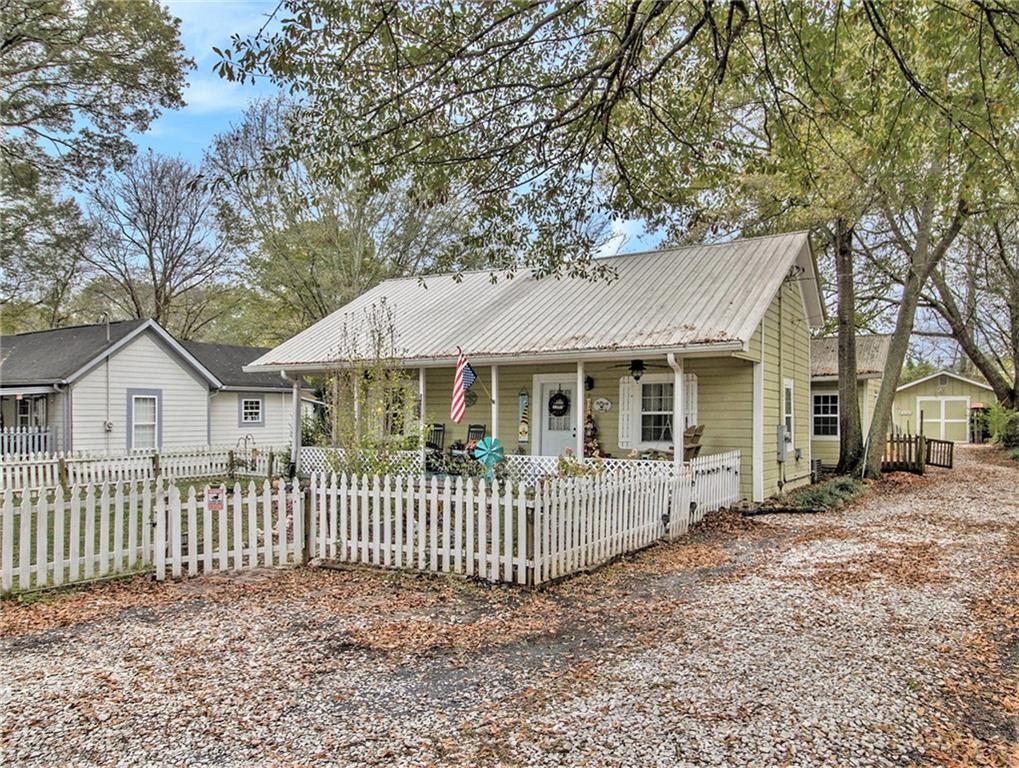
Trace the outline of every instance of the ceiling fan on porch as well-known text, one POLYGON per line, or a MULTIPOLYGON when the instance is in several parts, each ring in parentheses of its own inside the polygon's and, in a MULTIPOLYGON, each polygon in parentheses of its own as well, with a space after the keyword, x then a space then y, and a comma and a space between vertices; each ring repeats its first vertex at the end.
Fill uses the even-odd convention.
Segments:
POLYGON ((648 363, 642 359, 634 359, 627 363, 618 364, 611 367, 618 368, 623 368, 627 369, 634 380, 639 382, 642 376, 650 369, 668 369, 667 365, 655 363, 648 363))

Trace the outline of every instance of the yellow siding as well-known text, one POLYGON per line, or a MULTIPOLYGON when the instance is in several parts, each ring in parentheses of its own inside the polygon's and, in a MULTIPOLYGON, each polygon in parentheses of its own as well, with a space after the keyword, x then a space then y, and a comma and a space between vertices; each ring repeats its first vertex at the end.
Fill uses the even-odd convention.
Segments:
POLYGON ((941 386, 937 377, 908 388, 896 393, 893 403, 893 422, 899 430, 914 433, 918 431, 917 397, 939 397, 943 396, 954 397, 969 396, 971 405, 977 403, 989 404, 995 400, 993 393, 989 390, 949 376, 945 385, 941 386))
MULTIPOLYGON (((685 359, 685 372, 697 375, 698 390, 698 421, 705 426, 702 442, 704 455, 739 448, 743 457, 741 476, 743 493, 749 498, 752 492, 752 438, 753 366, 748 362, 728 357, 685 359)), ((525 388, 531 397, 531 422, 535 417, 533 375, 560 374, 573 383, 576 376, 576 364, 536 365, 504 365, 499 367, 499 431, 497 435, 509 453, 532 453, 534 426, 531 440, 524 444, 518 442, 518 394, 525 388)), ((491 368, 477 365, 479 380, 474 389, 479 398, 458 426, 449 420, 449 410, 453 368, 429 369, 426 374, 426 424, 443 423, 446 429, 446 444, 465 439, 468 424, 481 423, 492 429, 491 406, 485 388, 492 389, 491 368)), ((618 444, 620 378, 627 375, 626 362, 586 362, 585 375, 594 378, 594 389, 586 393, 587 403, 602 397, 613 403, 611 411, 594 414, 603 450, 615 457, 626 458, 631 452, 618 444)), ((664 360, 654 363, 653 373, 671 373, 664 360)))
POLYGON ((762 322, 764 380, 763 471, 765 496, 771 496, 809 482, 809 472, 811 449, 809 418, 809 330, 799 285, 794 282, 786 282, 770 306, 762 322), (777 460, 777 429, 783 421, 783 381, 788 378, 794 381, 794 439, 784 466, 777 460), (802 449, 800 459, 795 458, 796 448, 802 449))
MULTIPOLYGON (((881 380, 871 379, 858 381, 857 390, 862 428, 865 434, 873 413, 873 407, 881 380)), ((837 465, 840 452, 840 446, 838 438, 822 438, 814 437, 811 433, 811 449, 813 458, 819 458, 825 467, 833 467, 837 465)), ((811 393, 837 393, 838 385, 836 381, 816 382, 811 384, 811 393)))

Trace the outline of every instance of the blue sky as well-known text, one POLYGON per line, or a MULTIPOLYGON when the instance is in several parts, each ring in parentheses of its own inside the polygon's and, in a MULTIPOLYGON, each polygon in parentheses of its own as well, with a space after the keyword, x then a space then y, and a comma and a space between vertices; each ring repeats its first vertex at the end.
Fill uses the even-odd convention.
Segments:
MULTIPOLYGON (((240 85, 222 79, 212 70, 218 59, 212 47, 228 48, 232 34, 249 35, 257 33, 277 5, 277 0, 168 0, 169 11, 181 20, 181 37, 189 55, 197 66, 188 75, 188 87, 184 96, 187 106, 181 110, 164 113, 145 134, 134 135, 134 139, 140 150, 150 149, 167 155, 178 155, 197 164, 215 136, 240 119, 247 103, 254 97, 275 94, 275 89, 268 84, 240 85)), ((646 232, 641 223, 636 221, 616 221, 613 225, 613 237, 601 251, 601 256, 655 247, 660 237, 646 232)))
POLYGON ((164 113, 147 132, 133 137, 141 150, 150 149, 166 154, 179 155, 197 164, 214 136, 239 119, 248 101, 254 97, 272 92, 269 86, 244 86, 221 79, 212 69, 218 58, 212 50, 213 46, 228 47, 232 33, 247 35, 256 33, 276 6, 278 0, 169 0, 167 4, 172 14, 181 19, 181 35, 188 54, 196 63, 196 68, 188 74, 188 87, 184 96, 188 106, 181 110, 164 113))

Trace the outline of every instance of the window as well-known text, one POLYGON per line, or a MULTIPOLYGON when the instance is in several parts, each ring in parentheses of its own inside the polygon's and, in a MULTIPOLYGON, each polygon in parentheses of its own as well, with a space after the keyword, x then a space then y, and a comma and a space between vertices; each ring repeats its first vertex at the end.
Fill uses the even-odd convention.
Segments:
POLYGON ((812 433, 814 437, 822 438, 839 437, 839 398, 837 393, 826 393, 824 394, 813 394, 812 399, 812 433))
POLYGON ((642 443, 672 443, 673 387, 673 383, 642 383, 641 388, 641 406, 640 439, 642 443))
POLYGON ((156 450, 158 443, 157 439, 158 431, 158 412, 157 397, 153 395, 135 395, 132 399, 132 419, 131 450, 156 450))
POLYGON ((783 412, 783 416, 786 429, 786 439, 788 443, 794 444, 794 382, 790 379, 786 379, 784 383, 783 412))
POLYGON ((17 401, 17 415, 16 425, 19 427, 33 427, 42 428, 46 426, 46 396, 39 397, 23 397, 17 401))
POLYGON ((263 401, 258 398, 243 398, 241 405, 241 422, 248 425, 259 424, 263 423, 263 401))

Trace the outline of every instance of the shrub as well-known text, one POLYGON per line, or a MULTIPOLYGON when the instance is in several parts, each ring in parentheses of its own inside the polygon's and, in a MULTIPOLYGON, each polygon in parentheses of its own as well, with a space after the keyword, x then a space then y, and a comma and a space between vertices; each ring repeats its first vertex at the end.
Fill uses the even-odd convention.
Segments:
POLYGON ((1008 452, 1008 456, 1015 461, 1019 461, 1019 448, 1013 448, 1008 452))
POLYGON ((836 509, 855 500, 865 490, 865 485, 861 480, 847 476, 839 476, 827 481, 791 492, 788 498, 790 505, 813 508, 836 509))
POLYGON ((996 438, 1005 448, 1012 449, 1019 448, 1019 411, 1012 411, 1004 422, 1000 433, 996 438))

